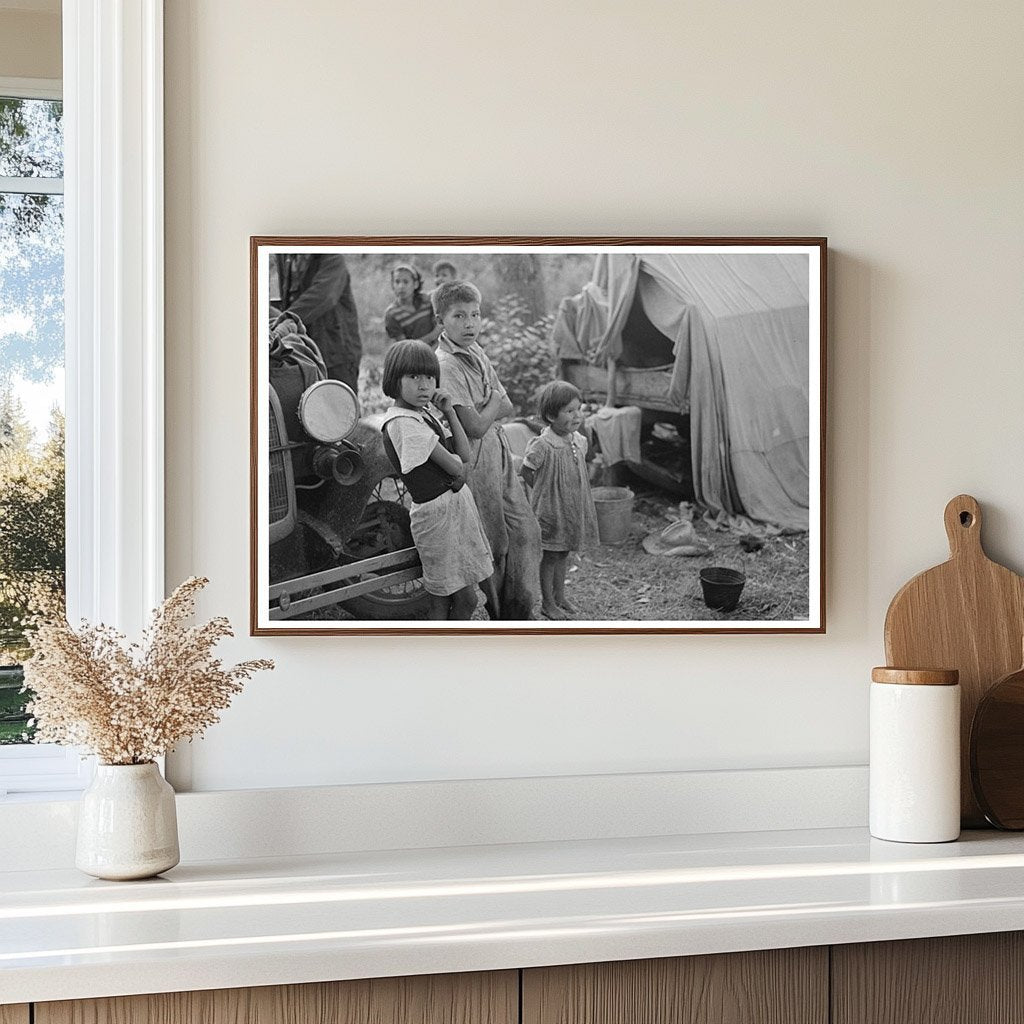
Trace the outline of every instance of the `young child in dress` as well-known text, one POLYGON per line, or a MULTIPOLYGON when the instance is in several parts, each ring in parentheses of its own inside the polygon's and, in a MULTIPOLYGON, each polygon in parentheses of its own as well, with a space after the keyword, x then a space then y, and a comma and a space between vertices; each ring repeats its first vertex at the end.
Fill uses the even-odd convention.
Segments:
POLYGON ((439 390, 438 357, 428 345, 414 339, 394 343, 385 354, 382 387, 385 394, 394 399, 394 404, 386 413, 382 428, 384 447, 394 468, 400 474, 412 497, 411 530, 422 563, 424 586, 430 597, 429 618, 470 620, 477 605, 477 585, 491 576, 494 566, 470 488, 465 485, 466 467, 471 455, 469 442, 447 394, 439 390), (447 428, 432 412, 439 409, 447 423, 447 428))
POLYGON ((420 340, 434 347, 441 328, 435 324, 433 312, 429 298, 422 294, 423 283, 421 273, 410 263, 398 263, 393 266, 391 272, 391 284, 395 299, 384 312, 384 327, 390 343, 397 340, 409 339, 420 340))
POLYGON ((565 582, 568 554, 597 542, 597 519, 586 466, 587 440, 578 430, 582 422, 580 392, 573 384, 558 379, 544 386, 538 396, 538 410, 547 427, 530 442, 523 457, 522 475, 530 489, 530 500, 541 527, 542 549, 540 575, 542 598, 542 614, 549 619, 564 620, 578 613, 565 596, 565 582))
POLYGON ((495 566, 494 576, 483 586, 490 618, 505 620, 530 620, 539 601, 540 530, 517 473, 511 451, 499 421, 514 412, 510 400, 479 340, 482 328, 480 291, 468 282, 454 281, 440 285, 431 295, 436 319, 443 329, 437 343, 442 387, 451 396, 456 412, 470 440, 472 458, 468 478, 495 566))

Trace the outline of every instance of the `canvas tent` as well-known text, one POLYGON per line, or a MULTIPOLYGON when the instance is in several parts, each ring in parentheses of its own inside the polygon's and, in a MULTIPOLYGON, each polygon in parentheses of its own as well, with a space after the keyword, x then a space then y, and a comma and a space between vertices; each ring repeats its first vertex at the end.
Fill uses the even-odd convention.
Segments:
POLYGON ((806 531, 809 513, 809 260, 805 254, 735 253, 637 254, 598 254, 593 275, 581 293, 562 301, 553 333, 561 361, 631 367, 663 367, 664 394, 661 408, 689 409, 694 490, 698 501, 717 517, 745 517, 790 531, 806 531))

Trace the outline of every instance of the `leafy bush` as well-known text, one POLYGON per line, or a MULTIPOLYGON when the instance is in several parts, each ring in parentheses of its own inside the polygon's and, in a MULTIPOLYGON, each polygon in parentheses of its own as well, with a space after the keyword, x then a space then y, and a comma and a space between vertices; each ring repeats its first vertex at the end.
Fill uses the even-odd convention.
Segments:
POLYGON ((390 399, 382 393, 382 366, 364 361, 359 378, 359 401, 361 415, 366 416, 385 411, 392 404, 390 399))
POLYGON ((557 351, 550 337, 555 315, 549 314, 531 324, 526 323, 527 307, 518 295, 507 295, 496 301, 492 316, 484 323, 483 345, 518 415, 527 415, 534 412, 534 399, 539 388, 556 377, 558 364, 557 351))

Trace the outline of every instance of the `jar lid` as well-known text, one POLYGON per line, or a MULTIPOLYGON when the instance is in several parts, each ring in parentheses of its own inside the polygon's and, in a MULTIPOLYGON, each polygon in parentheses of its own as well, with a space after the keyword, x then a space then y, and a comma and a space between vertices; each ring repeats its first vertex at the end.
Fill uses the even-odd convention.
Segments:
POLYGON ((939 669, 935 668, 907 669, 888 667, 874 667, 871 676, 873 682, 887 684, 922 685, 937 685, 942 686, 957 685, 959 681, 959 672, 955 669, 939 669))

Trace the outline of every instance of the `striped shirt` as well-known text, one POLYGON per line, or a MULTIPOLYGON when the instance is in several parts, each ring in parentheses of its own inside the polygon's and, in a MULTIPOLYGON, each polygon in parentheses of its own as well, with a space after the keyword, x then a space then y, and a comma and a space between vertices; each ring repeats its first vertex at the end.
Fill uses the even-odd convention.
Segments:
POLYGON ((421 339, 434 329, 434 317, 430 301, 421 295, 415 308, 411 310, 392 303, 384 313, 384 324, 386 333, 392 340, 421 339))

